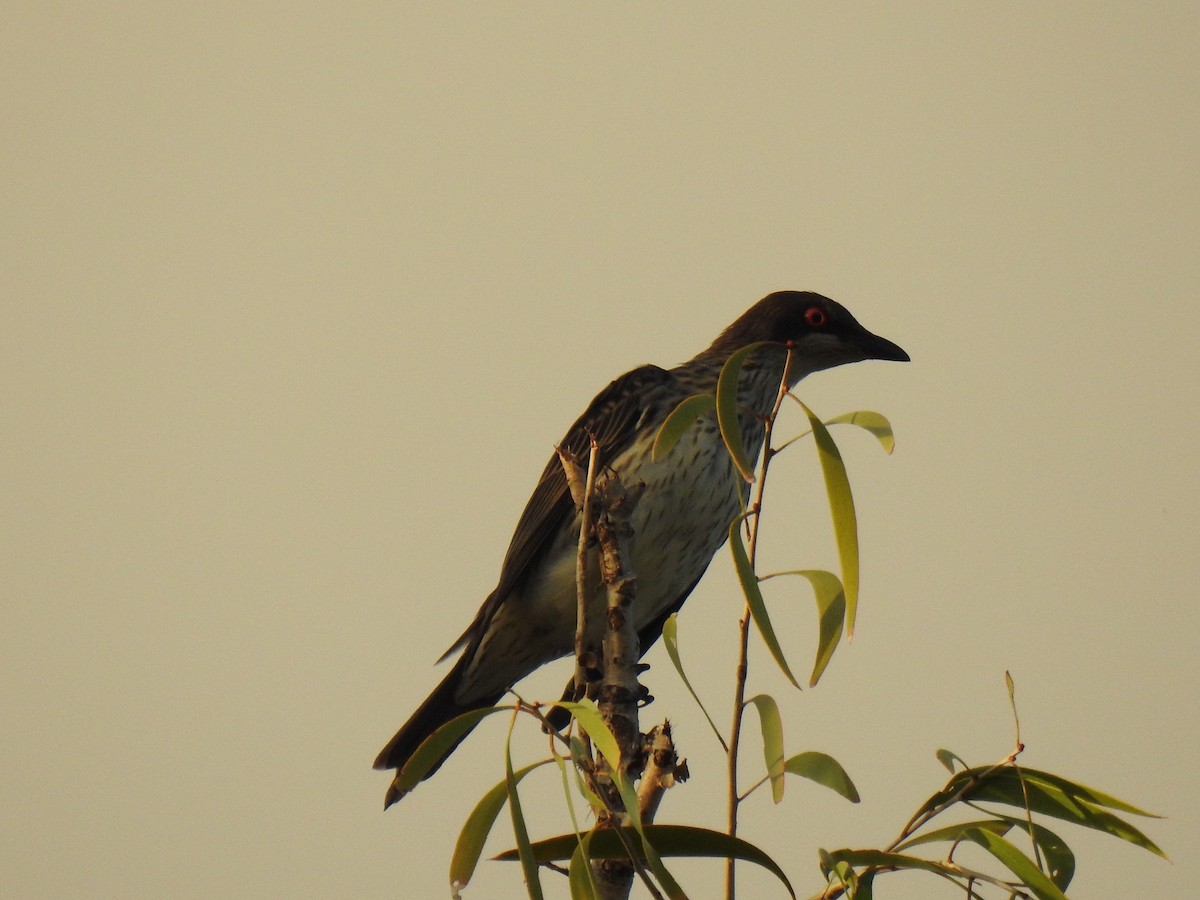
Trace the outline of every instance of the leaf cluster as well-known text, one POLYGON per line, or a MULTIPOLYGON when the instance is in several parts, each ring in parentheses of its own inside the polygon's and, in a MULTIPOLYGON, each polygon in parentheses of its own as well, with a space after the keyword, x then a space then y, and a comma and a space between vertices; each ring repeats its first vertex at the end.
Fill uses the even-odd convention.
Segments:
MULTIPOLYGON (((764 850, 737 836, 737 805, 768 783, 775 803, 783 801, 786 775, 801 776, 857 803, 860 797, 849 775, 832 756, 812 749, 787 757, 779 703, 767 693, 744 697, 745 656, 741 660, 733 725, 728 739, 719 729, 688 678, 681 655, 678 622, 672 615, 663 626, 663 643, 674 667, 729 757, 729 826, 725 832, 695 826, 642 822, 633 784, 623 775, 617 742, 591 702, 560 703, 606 761, 628 815, 628 826, 598 830, 581 828, 574 798, 583 797, 592 813, 603 813, 604 801, 593 783, 594 762, 579 733, 551 731, 551 756, 515 770, 506 740, 505 777, 481 798, 463 826, 451 862, 450 880, 454 897, 471 879, 502 807, 509 806, 516 847, 495 858, 520 861, 530 898, 543 896, 538 874, 546 867, 566 872, 572 900, 598 897, 591 862, 603 859, 628 860, 636 867, 653 897, 687 897, 662 860, 705 857, 729 860, 727 894, 732 895, 734 859, 771 871, 790 898, 798 896, 783 869, 764 850), (553 761, 557 765, 573 832, 534 842, 529 836, 517 788, 528 775, 553 761), (756 711, 764 754, 763 776, 744 792, 736 790, 737 756, 744 711, 756 711)), ((869 431, 890 454, 895 444, 890 422, 877 412, 857 411, 823 421, 784 386, 765 425, 765 442, 757 471, 746 453, 739 420, 738 385, 743 363, 762 346, 756 343, 734 353, 722 371, 715 393, 688 397, 667 417, 655 440, 653 457, 662 459, 698 420, 714 414, 733 463, 746 481, 756 484, 753 500, 729 526, 729 546, 748 612, 742 623, 742 653, 749 622, 753 623, 774 663, 792 686, 801 687, 773 623, 762 584, 772 578, 800 577, 810 584, 816 604, 818 647, 806 685, 817 686, 844 635, 852 635, 858 610, 859 556, 856 514, 845 463, 828 426, 850 424, 869 431), (826 487, 841 573, 803 567, 759 576, 754 562, 765 483, 774 456, 811 434, 826 487), (774 447, 771 436, 785 397, 802 407, 809 429, 774 447)), ((877 879, 896 871, 920 871, 957 884, 968 898, 988 896, 1053 900, 1065 899, 1077 862, 1066 842, 1042 822, 1046 817, 1108 834, 1162 856, 1162 849, 1120 815, 1152 815, 1104 792, 1047 772, 1017 766, 1022 748, 1018 723, 1017 749, 995 765, 971 768, 952 752, 938 751, 938 758, 952 773, 947 783, 921 804, 890 845, 876 849, 819 850, 819 866, 826 885, 812 900, 872 900, 877 879), (964 845, 982 848, 998 865, 1000 872, 965 866, 955 857, 964 845), (952 809, 971 816, 955 824, 940 824, 952 809), (926 855, 934 846, 947 848, 937 856, 926 855)), ((506 709, 514 721, 524 713, 548 728, 540 706, 518 700, 514 704, 465 714, 437 730, 396 777, 402 791, 415 785, 437 761, 483 718, 506 709)))

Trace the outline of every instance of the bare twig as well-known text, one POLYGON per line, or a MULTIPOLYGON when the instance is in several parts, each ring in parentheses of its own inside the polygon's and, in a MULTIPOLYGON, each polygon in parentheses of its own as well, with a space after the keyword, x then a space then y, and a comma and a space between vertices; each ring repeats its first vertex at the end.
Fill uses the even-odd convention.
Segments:
POLYGON ((575 636, 575 657, 576 663, 574 681, 576 697, 582 697, 586 688, 588 664, 586 645, 588 595, 587 571, 588 567, 588 548, 593 528, 591 508, 597 474, 598 443, 592 436, 586 477, 582 477, 578 463, 563 447, 556 447, 575 505, 581 514, 576 569, 577 605, 577 624, 575 636))
POLYGON ((643 823, 648 823, 653 821, 664 793, 678 781, 686 779, 686 763, 681 762, 676 755, 669 721, 653 728, 650 734, 650 748, 638 787, 639 807, 643 823))

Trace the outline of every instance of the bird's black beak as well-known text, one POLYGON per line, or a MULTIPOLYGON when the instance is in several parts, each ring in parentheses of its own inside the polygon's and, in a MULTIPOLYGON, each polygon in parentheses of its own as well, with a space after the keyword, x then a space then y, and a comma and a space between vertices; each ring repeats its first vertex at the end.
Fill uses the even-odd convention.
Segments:
POLYGON ((864 355, 863 359, 870 359, 907 362, 911 360, 909 354, 898 345, 886 339, 869 332, 864 329, 862 334, 856 338, 855 342, 864 355))

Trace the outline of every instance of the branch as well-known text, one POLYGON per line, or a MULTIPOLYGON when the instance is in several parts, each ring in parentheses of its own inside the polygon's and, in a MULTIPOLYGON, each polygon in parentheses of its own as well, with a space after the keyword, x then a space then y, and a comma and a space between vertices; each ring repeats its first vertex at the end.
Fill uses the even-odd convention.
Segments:
MULTIPOLYGON (((633 783, 642 768, 641 738, 638 716, 638 704, 642 691, 637 679, 640 648, 633 613, 636 579, 622 549, 632 535, 630 518, 640 492, 629 492, 616 477, 608 477, 596 492, 595 530, 600 550, 600 579, 607 589, 607 624, 602 643, 602 676, 598 701, 600 714, 616 739, 620 752, 620 775, 633 783)), ((601 898, 627 898, 632 885, 636 855, 627 860, 599 860, 592 864, 601 898)), ((598 816, 596 828, 619 828, 629 822, 620 795, 608 778, 608 761, 597 759, 597 770, 604 799, 610 814, 598 816)))
POLYGON ((652 823, 664 793, 678 782, 686 781, 689 775, 685 760, 680 760, 676 755, 669 721, 653 728, 649 736, 649 751, 638 787, 639 807, 643 823, 652 823))
POLYGON ((576 664, 574 680, 574 687, 577 700, 584 695, 588 680, 587 673, 596 666, 586 648, 588 589, 587 579, 588 547, 593 529, 591 505, 597 477, 598 442, 591 436, 588 465, 585 478, 577 462, 566 449, 560 446, 555 448, 563 468, 572 498, 581 515, 576 567, 577 609, 577 624, 574 643, 576 664))

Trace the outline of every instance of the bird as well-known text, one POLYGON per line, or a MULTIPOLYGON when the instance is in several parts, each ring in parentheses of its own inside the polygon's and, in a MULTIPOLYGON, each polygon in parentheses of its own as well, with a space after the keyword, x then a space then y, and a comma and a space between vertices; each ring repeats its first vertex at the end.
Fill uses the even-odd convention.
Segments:
MULTIPOLYGON (((777 397, 789 348, 788 389, 813 372, 863 360, 909 361, 909 355, 896 344, 865 329, 841 304, 811 291, 777 291, 759 300, 719 334, 709 347, 674 369, 645 364, 622 375, 598 393, 557 447, 586 462, 593 439, 597 445, 597 465, 641 492, 632 512, 632 535, 627 549, 636 581, 634 617, 642 653, 656 641, 666 620, 681 607, 728 536, 729 524, 743 512, 750 486, 732 462, 712 410, 700 416, 661 460, 651 456, 659 428, 679 402, 697 394, 714 392, 723 365, 740 348, 767 341, 744 362, 739 383, 740 422, 747 458, 756 459, 764 438, 764 420, 777 397)), ((422 742, 438 728, 462 713, 492 706, 521 679, 543 665, 574 652, 577 609, 576 567, 581 519, 556 450, 547 463, 519 519, 500 568, 499 580, 468 627, 438 662, 462 651, 450 671, 379 753, 373 768, 401 770, 422 742)), ((603 625, 603 588, 598 584, 591 598, 587 647, 599 648, 603 625)), ((395 779, 386 791, 385 809, 404 796, 395 779)), ((430 778, 455 747, 424 775, 430 778)))

